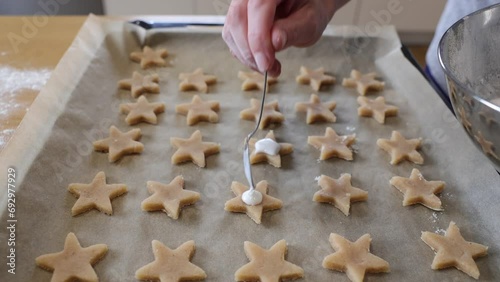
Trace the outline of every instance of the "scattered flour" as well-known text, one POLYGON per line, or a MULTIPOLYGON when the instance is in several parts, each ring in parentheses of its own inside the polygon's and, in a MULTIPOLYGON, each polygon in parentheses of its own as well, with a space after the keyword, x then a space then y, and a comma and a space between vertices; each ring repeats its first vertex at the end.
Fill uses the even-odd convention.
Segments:
POLYGON ((430 218, 432 221, 432 222, 436 223, 437 221, 438 219, 439 221, 438 215, 435 211, 430 217, 430 218))
POLYGON ((348 132, 354 132, 356 129, 356 127, 352 126, 347 126, 345 130, 348 132))
MULTIPOLYGON (((23 110, 27 111, 28 110, 25 105, 21 105, 16 102, 16 97, 19 93, 20 90, 27 89, 36 91, 40 91, 50 77, 52 70, 50 69, 19 69, 0 65, 0 118, 4 123, 6 118, 16 111, 23 110)), ((14 129, 6 129, 1 131, 0 132, 0 148, 3 147, 10 138, 13 133, 14 129)))
POLYGON ((436 227, 435 232, 436 233, 441 235, 445 235, 446 231, 447 230, 436 227))
POLYGON ((314 178, 315 182, 319 182, 321 176, 317 176, 314 178))

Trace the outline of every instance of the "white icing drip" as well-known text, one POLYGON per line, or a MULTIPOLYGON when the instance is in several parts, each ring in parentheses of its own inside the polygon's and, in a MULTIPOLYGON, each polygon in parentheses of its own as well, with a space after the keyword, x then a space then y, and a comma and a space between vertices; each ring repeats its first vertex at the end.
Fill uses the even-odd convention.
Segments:
POLYGON ((255 147, 255 153, 264 153, 268 155, 278 155, 281 148, 279 144, 275 141, 269 138, 265 138, 256 142, 255 147))
POLYGON ((263 197, 262 193, 259 192, 259 191, 252 189, 245 191, 242 195, 242 201, 247 205, 253 206, 258 205, 261 203, 262 203, 263 197))

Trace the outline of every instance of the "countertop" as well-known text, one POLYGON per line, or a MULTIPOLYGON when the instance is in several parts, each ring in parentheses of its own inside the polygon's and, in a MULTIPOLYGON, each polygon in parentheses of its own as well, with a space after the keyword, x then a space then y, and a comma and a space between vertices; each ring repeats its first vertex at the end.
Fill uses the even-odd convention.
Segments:
POLYGON ((51 72, 56 66, 60 59, 71 43, 85 20, 87 16, 34 17, 30 16, 9 16, 0 18, 0 150, 4 148, 13 133, 22 120, 26 112, 49 77, 51 72))

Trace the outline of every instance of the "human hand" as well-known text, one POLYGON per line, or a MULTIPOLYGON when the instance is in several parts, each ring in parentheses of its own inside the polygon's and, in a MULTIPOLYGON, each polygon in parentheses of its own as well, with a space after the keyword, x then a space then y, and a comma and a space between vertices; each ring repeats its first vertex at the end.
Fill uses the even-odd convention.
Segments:
POLYGON ((291 46, 306 47, 315 43, 320 37, 336 10, 349 0, 233 0, 229 8, 222 35, 232 54, 245 65, 261 73, 268 71, 271 76, 279 76, 281 69, 281 63, 275 58, 275 53, 291 46))

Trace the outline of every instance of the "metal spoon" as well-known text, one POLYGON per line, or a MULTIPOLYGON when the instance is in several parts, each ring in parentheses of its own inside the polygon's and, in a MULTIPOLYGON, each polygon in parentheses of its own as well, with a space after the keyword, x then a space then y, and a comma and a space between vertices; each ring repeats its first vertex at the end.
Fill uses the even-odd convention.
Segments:
POLYGON ((259 127, 261 120, 265 103, 265 98, 267 90, 267 86, 268 74, 266 70, 264 77, 264 86, 262 98, 258 120, 256 124, 256 128, 246 137, 244 146, 243 159, 244 169, 245 175, 249 184, 249 190, 245 191, 242 196, 242 200, 248 205, 259 205, 262 201, 262 194, 258 191, 255 190, 255 185, 253 180, 251 166, 250 162, 249 141, 257 131, 259 127))

